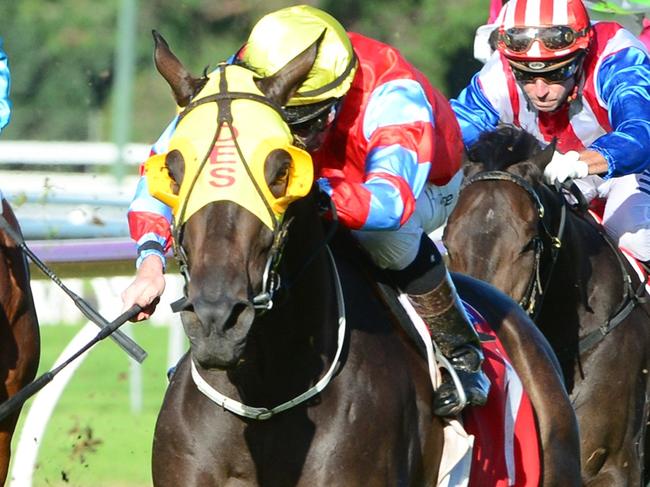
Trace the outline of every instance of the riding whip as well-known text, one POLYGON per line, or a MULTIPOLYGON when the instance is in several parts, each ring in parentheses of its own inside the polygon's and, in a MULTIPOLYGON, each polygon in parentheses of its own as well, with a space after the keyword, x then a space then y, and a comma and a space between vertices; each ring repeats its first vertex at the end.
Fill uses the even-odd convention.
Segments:
POLYGON ((53 380, 56 375, 64 368, 86 351, 98 342, 117 331, 120 326, 130 319, 136 316, 143 309, 138 305, 134 305, 115 319, 113 322, 107 324, 99 331, 95 337, 69 358, 52 370, 47 372, 28 384, 13 396, 0 405, 0 421, 3 420, 17 409, 22 406, 24 402, 39 391, 46 385, 53 380))
MULTIPOLYGON (((2 214, 0 214, 0 229, 4 230, 9 236, 40 270, 64 291, 73 301, 77 307, 83 314, 87 318, 98 326, 103 329, 109 325, 108 321, 87 302, 81 297, 65 286, 55 273, 39 258, 32 251, 26 244, 21 234, 12 228, 2 214)), ((114 341, 132 358, 141 364, 147 356, 147 352, 143 349, 129 337, 120 331, 113 330, 114 334, 109 334, 114 341)))

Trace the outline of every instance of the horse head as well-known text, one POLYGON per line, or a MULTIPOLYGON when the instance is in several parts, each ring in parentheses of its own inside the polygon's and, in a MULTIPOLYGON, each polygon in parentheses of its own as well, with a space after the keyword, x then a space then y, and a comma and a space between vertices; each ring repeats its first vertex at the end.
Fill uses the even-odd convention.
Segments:
POLYGON ((555 140, 543 149, 533 135, 513 126, 502 126, 494 131, 484 133, 468 152, 470 162, 464 168, 466 177, 456 207, 452 213, 445 229, 443 240, 449 252, 450 268, 490 282, 517 299, 529 293, 531 268, 535 270, 542 247, 540 237, 549 226, 548 220, 554 217, 553 210, 545 207, 540 199, 541 195, 550 196, 551 190, 543 184, 542 175, 555 150, 555 140), (519 272, 523 275, 515 276, 519 272))
POLYGON ((194 360, 204 368, 232 368, 240 362, 255 318, 260 308, 268 307, 277 286, 275 268, 282 253, 288 220, 285 216, 290 203, 308 194, 313 184, 313 168, 310 155, 294 145, 294 139, 283 117, 282 108, 307 76, 317 54, 320 39, 272 76, 261 78, 244 66, 221 64, 212 73, 196 78, 189 74, 160 35, 154 31, 156 67, 171 88, 179 109, 178 122, 166 153, 154 156, 145 164, 150 193, 173 208, 175 251, 186 279, 186 299, 182 319, 194 360))

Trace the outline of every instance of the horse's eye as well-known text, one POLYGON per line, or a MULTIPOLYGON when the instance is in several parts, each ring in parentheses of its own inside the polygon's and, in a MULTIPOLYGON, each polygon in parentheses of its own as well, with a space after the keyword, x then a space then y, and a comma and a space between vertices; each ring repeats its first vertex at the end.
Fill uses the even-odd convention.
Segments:
POLYGON ((275 174, 271 183, 271 186, 275 186, 284 185, 288 182, 290 166, 290 162, 286 162, 281 165, 277 170, 275 174))
POLYGON ((281 183, 283 183, 287 181, 289 176, 289 169, 290 167, 288 163, 281 168, 280 169, 277 174, 275 179, 277 183, 283 182, 281 183))
POLYGON ((291 165, 292 160, 290 154, 286 151, 282 149, 277 149, 268 156, 265 165, 265 177, 271 193, 277 198, 283 195, 286 190, 289 181, 291 165))

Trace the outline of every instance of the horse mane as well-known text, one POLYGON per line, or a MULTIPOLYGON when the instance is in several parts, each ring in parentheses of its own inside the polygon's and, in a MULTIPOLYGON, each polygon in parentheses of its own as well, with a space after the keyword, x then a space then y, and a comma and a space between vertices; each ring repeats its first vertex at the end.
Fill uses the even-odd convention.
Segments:
POLYGON ((488 171, 496 170, 503 171, 515 164, 532 159, 537 154, 541 151, 540 144, 534 136, 528 132, 512 125, 501 125, 494 130, 482 133, 477 141, 468 150, 469 161, 483 163, 483 170, 488 171))

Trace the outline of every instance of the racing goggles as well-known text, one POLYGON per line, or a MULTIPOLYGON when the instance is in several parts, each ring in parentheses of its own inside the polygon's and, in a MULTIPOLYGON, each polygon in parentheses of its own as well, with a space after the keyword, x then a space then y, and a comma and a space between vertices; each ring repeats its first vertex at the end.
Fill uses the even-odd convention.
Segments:
POLYGON ((588 35, 588 27, 582 30, 577 32, 569 26, 551 26, 547 27, 515 27, 507 29, 500 34, 500 39, 511 52, 523 53, 528 51, 534 41, 539 41, 548 49, 552 51, 566 49, 570 47, 580 38, 588 35))
POLYGON ((510 64, 514 76, 517 81, 523 83, 530 83, 539 78, 550 84, 563 83, 575 76, 581 66, 582 56, 577 56, 558 67, 553 68, 554 64, 536 61, 528 62, 518 62, 510 60, 510 64))
POLYGON ((315 104, 311 106, 307 105, 300 107, 287 107, 284 109, 288 124, 293 134, 304 137, 316 133, 324 131, 328 126, 332 124, 336 116, 340 103, 340 99, 330 99, 323 103, 315 104))

